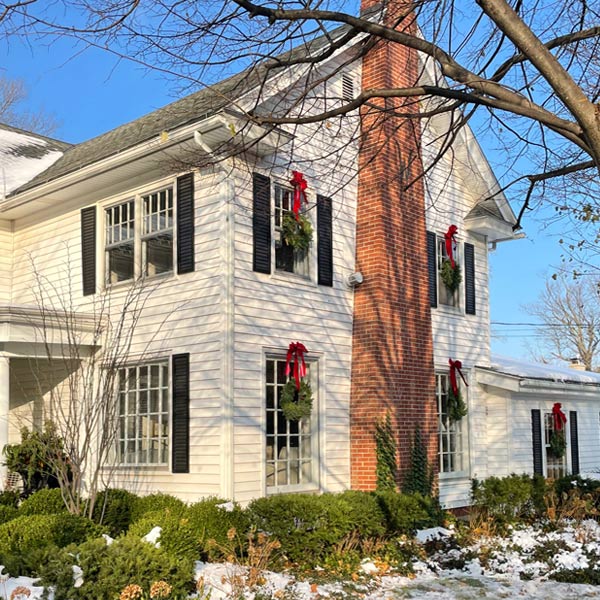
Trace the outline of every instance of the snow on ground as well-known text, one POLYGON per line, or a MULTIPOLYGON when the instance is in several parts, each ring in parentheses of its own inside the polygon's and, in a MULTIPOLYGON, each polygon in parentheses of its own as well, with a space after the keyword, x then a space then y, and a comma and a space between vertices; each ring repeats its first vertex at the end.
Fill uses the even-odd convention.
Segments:
MULTIPOLYGON (((318 580, 297 580, 291 574, 267 572, 262 573, 259 584, 252 589, 247 586, 249 571, 246 567, 225 563, 197 563, 196 570, 199 594, 191 597, 207 600, 231 600, 241 598, 252 600, 271 598, 275 600, 336 600, 341 599, 384 600, 410 599, 431 600, 472 600, 484 598, 492 600, 527 598, 538 600, 556 599, 560 600, 600 598, 600 586, 552 581, 552 576, 558 572, 585 569, 600 570, 600 525, 591 519, 578 524, 567 525, 558 530, 531 526, 514 529, 508 537, 482 537, 470 546, 461 549, 456 542, 454 532, 440 528, 420 531, 416 536, 420 543, 432 545, 427 558, 413 564, 414 575, 409 577, 377 572, 377 561, 363 560, 356 580, 324 583, 324 571, 320 571, 318 580), (460 564, 462 568, 446 568, 450 561, 460 564)), ((40 600, 43 590, 33 579, 25 577, 10 578, 0 574, 0 598, 8 600, 15 589, 21 586, 29 589, 31 595, 13 598, 20 600, 40 600)), ((74 568, 74 583, 78 585, 86 573, 74 568)))

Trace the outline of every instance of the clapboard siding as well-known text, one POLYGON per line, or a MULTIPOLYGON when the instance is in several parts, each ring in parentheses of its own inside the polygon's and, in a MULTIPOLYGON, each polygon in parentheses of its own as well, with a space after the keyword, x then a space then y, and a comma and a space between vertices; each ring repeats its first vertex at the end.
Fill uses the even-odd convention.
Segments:
MULTIPOLYGON (((349 487, 349 414, 353 297, 344 280, 354 269, 354 243, 356 183, 344 179, 351 171, 338 170, 334 173, 323 164, 323 174, 317 170, 322 166, 317 162, 304 172, 308 185, 309 201, 314 204, 317 193, 332 197, 333 229, 333 287, 317 285, 316 249, 313 242, 310 281, 274 270, 270 275, 252 272, 251 180, 240 173, 235 182, 236 209, 235 214, 234 343, 235 351, 234 384, 235 396, 234 419, 235 435, 233 452, 235 465, 234 489, 236 498, 246 501, 264 494, 264 366, 265 350, 278 350, 284 358, 289 342, 300 341, 309 349, 308 360, 317 359, 319 385, 315 403, 318 419, 321 468, 319 484, 321 490, 336 491, 349 487)), ((284 183, 291 177, 287 167, 268 171, 273 180, 284 183)), ((310 153, 314 140, 300 140, 297 146, 310 153)), ((316 232, 316 210, 308 213, 316 232)))
MULTIPOLYGON (((222 441, 223 349, 223 266, 221 244, 226 232, 223 208, 225 193, 221 181, 214 176, 201 177, 196 173, 195 229, 196 233, 195 256, 196 270, 191 273, 149 280, 142 293, 147 294, 140 320, 132 339, 130 354, 135 357, 151 356, 166 360, 173 354, 190 352, 190 474, 173 474, 167 469, 150 469, 134 473, 118 469, 112 484, 143 493, 158 491, 173 493, 190 502, 201 496, 222 493, 221 470, 222 441)), ((55 210, 16 221, 14 237, 14 293, 23 303, 36 305, 34 268, 66 295, 67 285, 72 284, 74 308, 92 312, 97 295, 83 298, 81 294, 81 272, 79 206, 65 213, 55 210)), ((131 290, 131 285, 116 286, 111 292, 113 317, 117 318, 119 308, 131 290)), ((86 198, 86 205, 104 203, 100 190, 97 196, 86 198)), ((124 190, 119 197, 126 198, 139 190, 124 190)), ((20 410, 25 412, 35 405, 30 399, 20 410)), ((99 211, 100 228, 105 215, 99 211)), ((17 421, 11 412, 11 427, 17 421)))
POLYGON ((0 220, 0 303, 8 304, 11 300, 12 275, 13 271, 13 240, 12 225, 10 221, 0 220))

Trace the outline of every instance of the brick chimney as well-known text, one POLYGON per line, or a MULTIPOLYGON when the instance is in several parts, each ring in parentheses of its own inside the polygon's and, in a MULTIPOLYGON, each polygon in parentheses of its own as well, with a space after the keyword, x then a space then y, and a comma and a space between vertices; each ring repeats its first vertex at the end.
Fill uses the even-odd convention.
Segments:
MULTIPOLYGON (((416 425, 420 425, 432 465, 437 465, 437 435, 432 333, 428 288, 424 186, 419 178, 422 168, 420 153, 420 125, 417 119, 391 117, 389 113, 394 108, 414 113, 418 109, 414 99, 389 99, 375 102, 388 112, 362 108, 362 134, 359 162, 356 249, 356 268, 364 275, 364 283, 355 291, 350 422, 351 432, 351 483, 355 489, 374 489, 376 482, 375 423, 390 412, 398 450, 400 481, 410 464, 410 448, 416 425)), ((362 60, 362 89, 389 88, 413 85, 418 77, 418 60, 415 52, 394 43, 379 42, 362 60)), ((384 22, 392 24, 406 7, 406 0, 388 1, 384 22)), ((399 26, 415 30, 414 16, 410 13, 399 26)), ((373 8, 376 2, 362 0, 362 11, 373 8)))

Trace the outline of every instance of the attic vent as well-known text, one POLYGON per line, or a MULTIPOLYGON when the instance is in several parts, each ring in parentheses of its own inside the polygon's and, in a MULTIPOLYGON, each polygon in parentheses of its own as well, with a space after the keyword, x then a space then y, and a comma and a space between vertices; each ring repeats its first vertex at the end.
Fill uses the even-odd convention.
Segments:
POLYGON ((354 100, 354 83, 352 77, 345 73, 342 76, 342 97, 344 101, 348 102, 354 100))

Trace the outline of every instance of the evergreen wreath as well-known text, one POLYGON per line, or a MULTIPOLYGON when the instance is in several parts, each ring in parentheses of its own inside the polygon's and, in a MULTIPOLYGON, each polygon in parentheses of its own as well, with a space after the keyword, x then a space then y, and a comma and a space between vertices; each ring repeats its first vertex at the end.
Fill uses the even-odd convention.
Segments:
POLYGON ((447 392, 447 411, 450 420, 454 422, 461 420, 465 416, 467 415, 468 410, 459 388, 456 395, 450 385, 447 392))
POLYGON ((312 242, 313 230, 311 223, 306 217, 299 215, 297 220, 292 212, 286 212, 283 217, 282 224, 282 237, 286 244, 298 250, 307 250, 312 242))
POLYGON ((553 456, 558 459, 563 458, 566 450, 566 442, 564 430, 555 430, 551 432, 550 441, 550 451, 553 456))
POLYGON ((462 276, 460 267, 456 261, 453 269, 450 259, 443 259, 441 270, 441 278, 448 290, 453 293, 458 289, 462 280, 462 276))
POLYGON ((296 389, 296 384, 294 379, 290 378, 282 389, 280 403, 280 407, 285 417, 289 421, 297 421, 310 416, 312 408, 313 394, 310 384, 304 380, 301 380, 299 390, 296 389))

